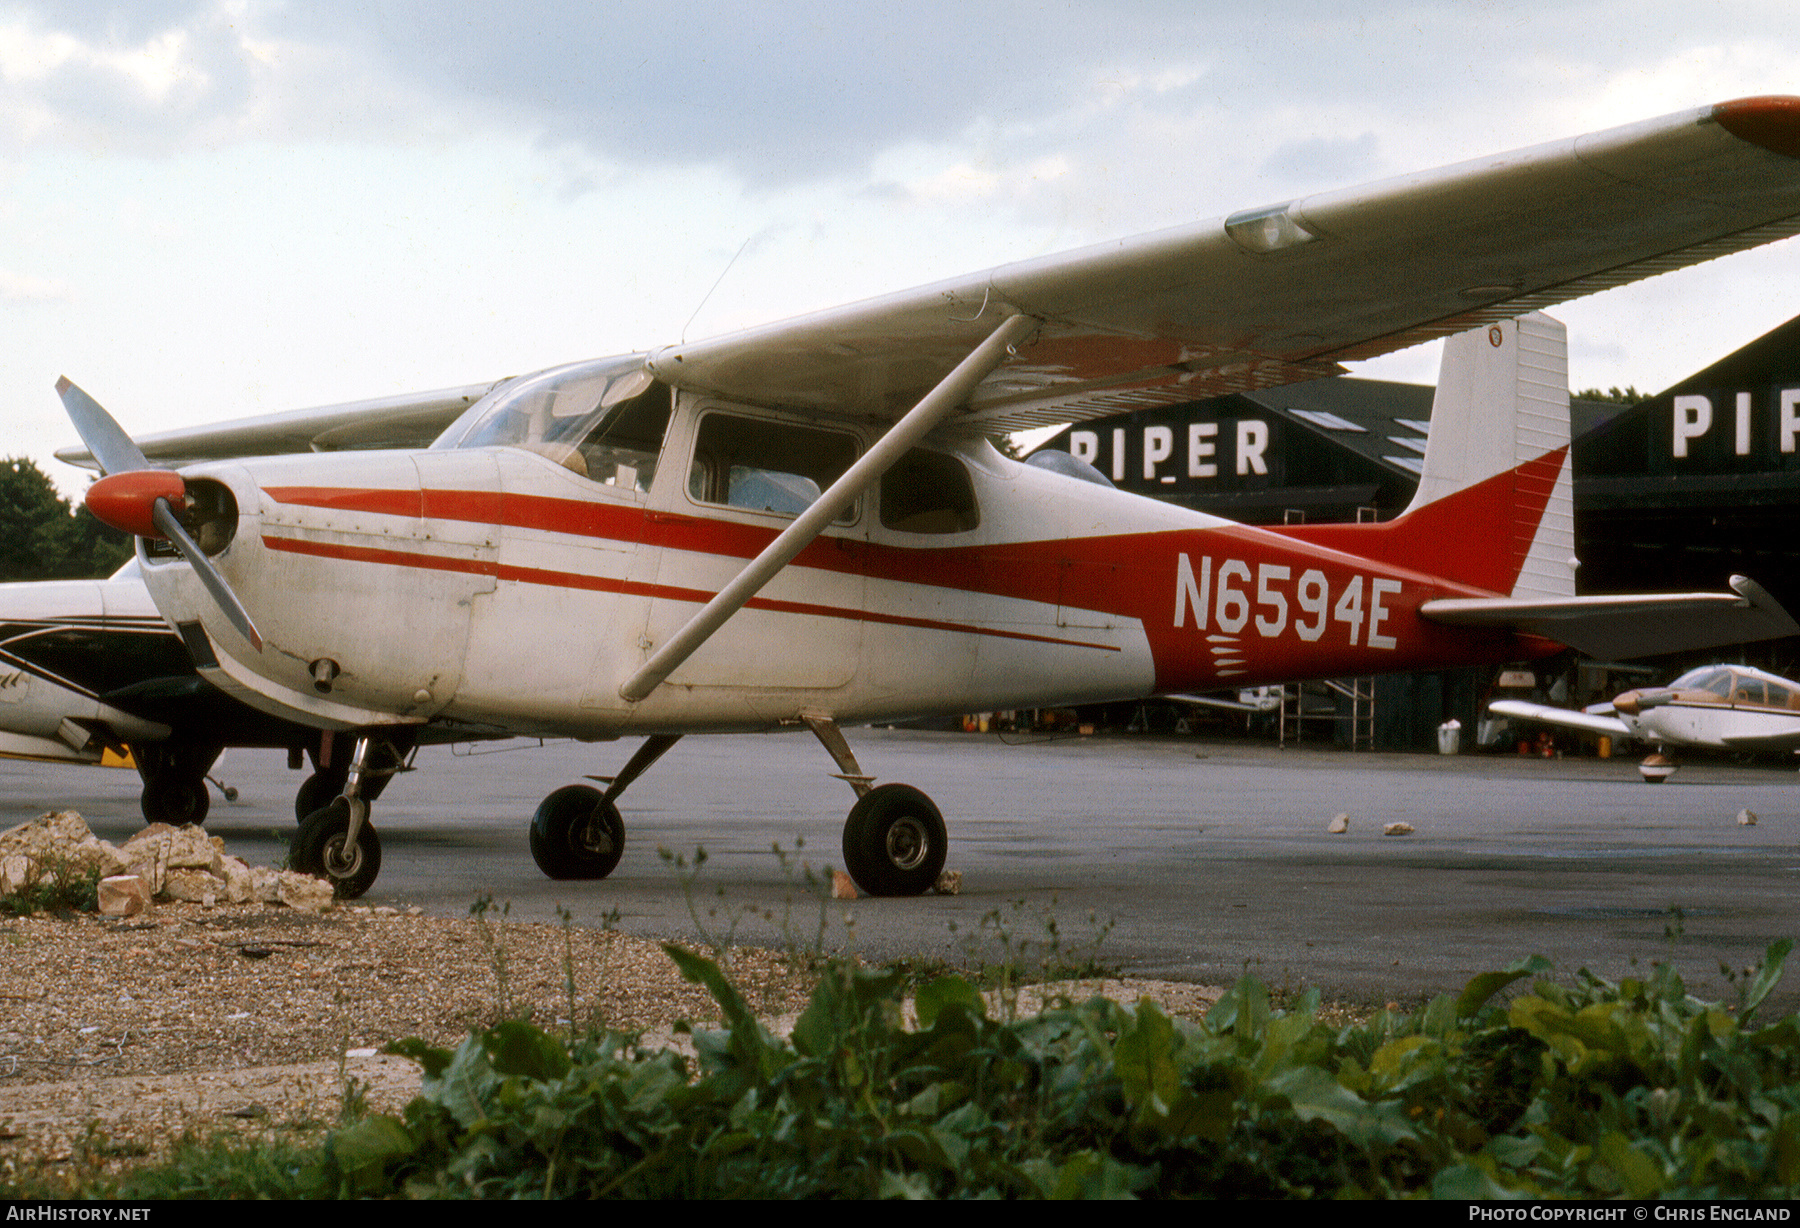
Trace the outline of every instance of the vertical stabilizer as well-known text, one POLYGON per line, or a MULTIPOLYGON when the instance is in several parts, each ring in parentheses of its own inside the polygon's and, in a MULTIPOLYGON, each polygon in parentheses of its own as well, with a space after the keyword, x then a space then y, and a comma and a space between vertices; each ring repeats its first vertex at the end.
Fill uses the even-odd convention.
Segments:
POLYGON ((1516 572, 1511 597, 1562 597, 1574 595, 1574 548, 1566 330, 1563 324, 1540 312, 1512 321, 1504 321, 1446 339, 1421 480, 1408 514, 1493 479, 1512 487, 1513 497, 1504 501, 1504 523, 1489 526, 1488 531, 1508 534, 1516 572))

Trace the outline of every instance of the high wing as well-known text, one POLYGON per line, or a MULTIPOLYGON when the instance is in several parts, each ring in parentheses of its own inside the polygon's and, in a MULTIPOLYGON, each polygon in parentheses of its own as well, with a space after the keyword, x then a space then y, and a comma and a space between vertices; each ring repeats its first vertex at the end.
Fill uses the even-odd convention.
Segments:
POLYGON ((1554 640, 1600 660, 1617 660, 1800 635, 1800 624, 1760 586, 1743 576, 1733 576, 1728 583, 1739 596, 1709 593, 1575 597, 1545 600, 1517 600, 1506 598, 1467 598, 1431 600, 1420 607, 1421 617, 1447 625, 1504 629, 1554 640))
MULTIPOLYGON (((427 446, 459 415, 503 381, 303 409, 147 435, 136 441, 147 459, 173 468, 204 460, 321 451, 378 448, 414 448, 427 446)), ((87 448, 71 447, 56 451, 58 460, 88 468, 99 467, 87 448)))
POLYGON ((1368 358, 1800 232, 1800 98, 1768 97, 1724 103, 1572 139, 1011 265, 706 341, 664 348, 649 359, 655 375, 674 386, 754 403, 898 417, 1004 319, 1015 312, 1044 322, 1014 360, 988 376, 943 430, 989 434, 1333 375, 1344 361, 1368 358))
MULTIPOLYGON (((662 348, 647 360, 652 373, 673 386, 750 403, 896 419, 908 411, 1012 314, 1042 322, 1009 361, 987 375, 939 432, 993 434, 1339 374, 1340 366, 1800 233, 1800 98, 1763 96, 1708 106, 1628 126, 1023 262, 708 340, 662 348)), ((158 464, 297 451, 424 445, 496 383, 360 402, 159 433, 138 442, 158 464)), ((59 459, 92 465, 84 449, 64 449, 59 459)))
POLYGON ((1520 701, 1503 700, 1491 703, 1487 708, 1491 713, 1622 738, 1635 737, 1631 728, 1617 717, 1520 701))

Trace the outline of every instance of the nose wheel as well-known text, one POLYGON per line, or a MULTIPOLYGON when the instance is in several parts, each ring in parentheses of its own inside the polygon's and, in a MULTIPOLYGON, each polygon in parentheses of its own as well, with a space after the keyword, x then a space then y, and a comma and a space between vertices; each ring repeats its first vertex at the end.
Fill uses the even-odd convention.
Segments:
MULTIPOLYGON (((380 841, 369 821, 369 803, 393 774, 408 769, 404 756, 411 743, 409 733, 400 737, 369 735, 358 736, 340 795, 302 818, 289 853, 291 869, 330 881, 337 899, 357 899, 367 892, 379 874, 381 858, 380 841)), ((323 776, 322 772, 309 779, 308 786, 323 776)))
POLYGON ((301 823, 294 839, 290 859, 294 869, 330 881, 337 899, 358 899, 368 891, 378 876, 381 862, 380 841, 374 829, 367 821, 367 803, 361 799, 340 796, 301 823))

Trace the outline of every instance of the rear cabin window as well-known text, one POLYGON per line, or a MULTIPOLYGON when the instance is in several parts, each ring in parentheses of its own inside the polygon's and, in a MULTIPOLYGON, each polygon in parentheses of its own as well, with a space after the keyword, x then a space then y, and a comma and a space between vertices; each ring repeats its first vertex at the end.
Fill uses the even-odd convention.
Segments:
MULTIPOLYGON (((710 412, 702 418, 689 477, 689 492, 694 501, 796 517, 814 502, 857 458, 857 443, 853 436, 773 421, 710 412)), ((855 504, 836 519, 840 524, 856 520, 855 504)))
POLYGON ((947 534, 965 532, 978 527, 980 518, 974 490, 965 467, 956 457, 915 448, 904 456, 881 478, 880 519, 884 527, 896 531, 920 534, 947 534))

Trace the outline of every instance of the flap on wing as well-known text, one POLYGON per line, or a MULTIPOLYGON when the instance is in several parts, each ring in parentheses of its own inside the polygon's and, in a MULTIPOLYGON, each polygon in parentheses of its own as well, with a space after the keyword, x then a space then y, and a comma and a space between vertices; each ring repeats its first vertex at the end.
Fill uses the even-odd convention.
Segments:
POLYGON ((1629 727, 1618 718, 1518 701, 1503 700, 1490 703, 1488 710, 1495 714, 1619 737, 1633 736, 1629 727))
POLYGON ((1566 645, 1592 657, 1612 660, 1702 649, 1800 634, 1800 625, 1754 581, 1735 575, 1729 583, 1737 595, 1708 593, 1577 597, 1546 600, 1517 600, 1506 598, 1465 598, 1432 600, 1419 608, 1421 617, 1446 625, 1503 629, 1540 636, 1566 645))
POLYGON ((1315 378, 1339 371, 1338 361, 1371 357, 1800 232, 1800 99, 1763 98, 1706 107, 1626 127, 999 268, 706 341, 664 348, 649 360, 656 376, 678 387, 758 403, 894 417, 908 409, 1010 311, 1039 318, 1041 330, 978 388, 951 429, 994 433, 1315 378))
MULTIPOLYGON (((452 421, 503 380, 488 383, 303 409, 151 434, 135 440, 148 460, 170 466, 235 457, 374 448, 414 448, 428 446, 452 421)), ((70 446, 54 453, 62 461, 87 468, 97 467, 88 449, 70 446)))
POLYGON ((1766 752, 1795 751, 1800 753, 1800 722, 1794 728, 1783 733, 1768 734, 1724 736, 1719 739, 1726 747, 1736 750, 1766 752))

